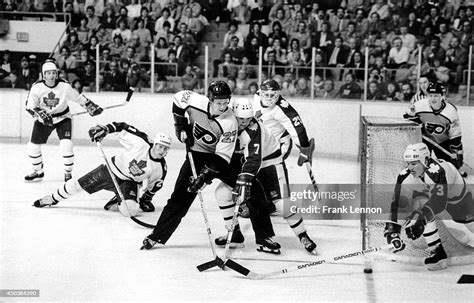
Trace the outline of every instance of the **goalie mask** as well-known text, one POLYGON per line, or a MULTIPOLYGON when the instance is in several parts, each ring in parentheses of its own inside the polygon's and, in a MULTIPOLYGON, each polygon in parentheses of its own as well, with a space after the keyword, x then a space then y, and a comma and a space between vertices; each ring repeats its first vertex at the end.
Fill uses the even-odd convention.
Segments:
POLYGON ((279 84, 275 80, 270 79, 263 81, 260 87, 261 106, 265 107, 271 107, 275 105, 278 100, 280 96, 280 88, 279 84))

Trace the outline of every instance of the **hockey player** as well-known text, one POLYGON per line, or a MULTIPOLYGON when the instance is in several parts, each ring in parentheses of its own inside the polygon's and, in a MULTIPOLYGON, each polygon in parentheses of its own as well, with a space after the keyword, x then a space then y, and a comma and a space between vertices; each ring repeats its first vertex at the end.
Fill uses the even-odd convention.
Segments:
MULTIPOLYGON (((438 83, 430 83, 427 92, 427 98, 421 100, 412 105, 403 117, 417 123, 422 124, 422 134, 435 142, 440 146, 458 157, 454 160, 436 146, 424 140, 423 142, 429 147, 429 149, 435 152, 437 158, 443 159, 452 163, 456 168, 460 169, 463 165, 463 149, 460 123, 456 107, 450 103, 446 101, 444 84, 438 83)), ((460 172, 463 176, 467 176, 464 172, 460 172)))
POLYGON ((42 66, 42 73, 43 79, 33 84, 28 95, 26 103, 26 109, 35 119, 30 141, 27 145, 28 154, 32 162, 33 172, 25 177, 25 182, 41 181, 44 177, 41 145, 46 143, 53 130, 55 130, 60 140, 60 149, 62 154, 65 174, 65 181, 71 179, 74 160, 73 145, 71 139, 72 133, 72 129, 68 103, 70 101, 76 102, 86 109, 91 116, 99 115, 103 109, 84 96, 79 94, 68 82, 62 79, 58 78, 58 69, 54 62, 45 62, 42 66))
POLYGON ((474 225, 474 202, 472 198, 472 193, 457 170, 452 164, 441 159, 437 160, 430 157, 430 151, 424 143, 418 143, 407 146, 403 156, 408 166, 398 175, 391 206, 391 222, 386 223, 384 235, 388 243, 392 243, 398 250, 402 250, 405 246, 400 239, 401 226, 392 222, 397 222, 399 206, 401 197, 407 197, 414 209, 407 218, 405 224, 405 231, 409 239, 415 240, 422 236, 427 244, 431 255, 423 261, 429 270, 435 270, 447 268, 447 256, 439 235, 435 220, 435 216, 446 210, 455 222, 465 225, 466 237, 473 239, 474 225))
POLYGON ((419 89, 417 93, 413 96, 410 102, 412 104, 413 104, 423 99, 427 98, 428 95, 427 90, 430 83, 428 75, 421 75, 418 81, 419 89))
MULTIPOLYGON (((247 197, 246 201, 249 208, 250 217, 256 236, 256 241, 261 251, 279 253, 280 245, 271 239, 274 234, 271 228, 271 223, 266 221, 267 209, 257 206, 267 199, 271 200, 278 212, 283 216, 308 252, 313 253, 316 245, 307 234, 302 217, 298 212, 290 213, 290 207, 288 177, 283 165, 283 161, 281 149, 271 131, 267 128, 253 116, 253 110, 251 102, 246 99, 237 99, 232 106, 239 124, 239 134, 236 149, 236 155, 241 154, 236 160, 244 165, 236 164, 242 167, 238 176, 233 192, 238 195, 247 197), (265 235, 259 237, 259 233, 265 235), (243 161, 239 161, 243 156, 243 161)), ((230 196, 230 187, 219 185, 215 192, 228 229, 231 222, 233 206, 235 205, 230 196)), ((232 243, 237 244, 243 243, 243 237, 238 229, 233 233, 232 243)), ((226 237, 216 238, 216 244, 225 246, 226 237)))
MULTIPOLYGON (((132 216, 137 214, 139 208, 144 209, 149 208, 154 194, 162 187, 167 171, 165 158, 171 145, 171 138, 161 133, 157 134, 152 142, 147 135, 134 127, 123 122, 114 122, 110 124, 93 126, 89 131, 89 135, 92 141, 99 142, 110 133, 118 133, 119 142, 125 149, 110 159, 111 169, 117 181, 125 199, 120 205, 115 204, 124 216, 132 216), (138 187, 143 185, 144 191, 137 204, 138 187)), ((113 181, 105 164, 102 164, 78 179, 72 178, 63 185, 59 187, 57 191, 34 202, 34 207, 42 207, 55 205, 73 195, 84 191, 90 194, 97 192, 103 189, 117 193, 113 181)))
POLYGON ((144 239, 142 249, 150 249, 157 243, 165 244, 178 226, 196 197, 198 191, 227 169, 234 150, 237 132, 237 122, 232 111, 228 106, 231 96, 231 90, 225 81, 214 81, 209 84, 208 91, 208 97, 189 91, 183 91, 176 93, 173 99, 173 106, 172 111, 175 123, 176 135, 179 141, 186 144, 193 157, 195 168, 199 175, 190 183, 192 172, 188 157, 184 162, 181 168, 172 194, 162 212, 152 233, 144 239))

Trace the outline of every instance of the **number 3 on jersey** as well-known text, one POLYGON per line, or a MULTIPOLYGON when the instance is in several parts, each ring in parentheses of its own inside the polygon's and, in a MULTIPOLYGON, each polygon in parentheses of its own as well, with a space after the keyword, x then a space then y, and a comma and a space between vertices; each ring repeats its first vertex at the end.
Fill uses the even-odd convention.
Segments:
POLYGON ((231 143, 235 141, 236 137, 236 135, 237 131, 233 131, 231 132, 227 132, 222 134, 222 138, 221 142, 226 143, 231 143))

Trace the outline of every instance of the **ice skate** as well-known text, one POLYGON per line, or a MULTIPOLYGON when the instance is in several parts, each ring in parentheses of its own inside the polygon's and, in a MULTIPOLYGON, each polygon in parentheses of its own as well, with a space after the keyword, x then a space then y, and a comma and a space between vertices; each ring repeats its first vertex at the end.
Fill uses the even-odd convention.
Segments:
POLYGON ((64 176, 64 181, 66 182, 71 179, 72 179, 72 173, 68 172, 66 172, 64 176))
POLYGON ((315 254, 315 249, 317 246, 315 242, 311 240, 311 239, 306 232, 304 232, 300 234, 299 237, 301 243, 304 247, 309 253, 315 254))
POLYGON ((153 248, 158 242, 153 240, 148 237, 147 237, 143 240, 142 244, 143 244, 140 250, 149 250, 153 248))
MULTIPOLYGON (((229 247, 232 248, 243 248, 244 246, 244 237, 241 232, 240 227, 238 224, 234 229, 229 247)), ((219 247, 224 247, 226 246, 227 238, 227 234, 226 236, 222 236, 215 239, 215 244, 219 247)))
POLYGON ((35 201, 33 205, 34 206, 40 208, 47 206, 50 206, 55 205, 59 202, 55 202, 52 197, 51 195, 48 195, 44 197, 35 201))
POLYGON ((430 256, 425 259, 424 263, 428 270, 432 271, 439 270, 447 268, 447 255, 442 244, 440 244, 430 252, 430 256))
POLYGON ((34 172, 24 177, 25 182, 38 182, 42 181, 44 176, 44 172, 39 173, 36 171, 34 171, 34 172))
POLYGON ((264 239, 258 239, 256 240, 256 244, 260 246, 258 248, 257 246, 257 251, 262 252, 274 254, 278 255, 281 254, 280 247, 282 246, 278 243, 273 241, 272 237, 268 237, 264 239))

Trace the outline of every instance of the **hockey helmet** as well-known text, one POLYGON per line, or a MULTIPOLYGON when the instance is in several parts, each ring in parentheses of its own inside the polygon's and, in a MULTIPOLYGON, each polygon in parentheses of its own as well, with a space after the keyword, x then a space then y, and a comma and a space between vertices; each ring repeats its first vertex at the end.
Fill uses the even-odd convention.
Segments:
POLYGON ((422 143, 418 143, 414 144, 408 145, 404 153, 403 157, 406 162, 420 161, 424 164, 426 159, 431 157, 430 156, 430 152, 426 144, 422 143))
POLYGON ((46 61, 42 66, 42 75, 44 76, 46 71, 58 71, 58 69, 55 63, 50 61, 46 61))
POLYGON ((269 107, 275 105, 279 98, 280 94, 280 86, 277 81, 276 81, 272 79, 266 79, 268 80, 263 81, 260 87, 261 104, 265 107, 269 107))
POLYGON ((237 118, 250 118, 254 117, 253 110, 250 100, 246 98, 239 98, 235 100, 232 108, 234 113, 237 118))
POLYGON ((440 94, 443 96, 445 95, 446 91, 444 84, 437 82, 431 82, 428 87, 427 92, 427 94, 440 94))
POLYGON ((208 97, 211 102, 212 102, 216 99, 229 99, 230 101, 231 95, 231 90, 228 84, 224 81, 218 80, 219 81, 214 81, 209 84, 208 89, 208 97))
POLYGON ((172 141, 171 137, 162 133, 158 133, 155 138, 153 142, 155 143, 153 144, 159 144, 164 146, 168 148, 172 147, 171 146, 172 141))

